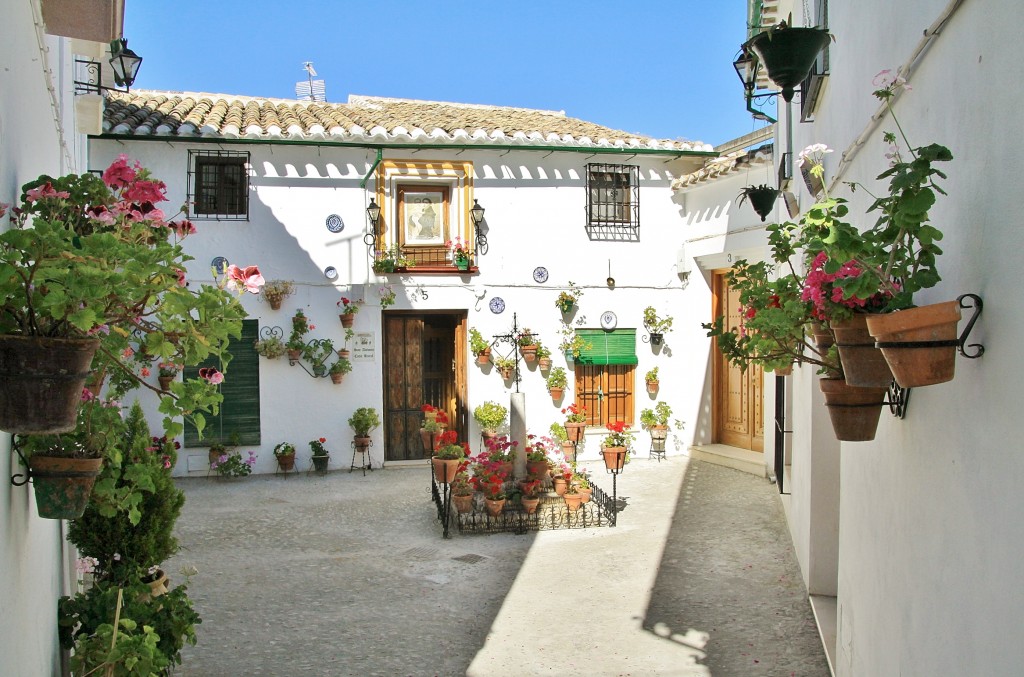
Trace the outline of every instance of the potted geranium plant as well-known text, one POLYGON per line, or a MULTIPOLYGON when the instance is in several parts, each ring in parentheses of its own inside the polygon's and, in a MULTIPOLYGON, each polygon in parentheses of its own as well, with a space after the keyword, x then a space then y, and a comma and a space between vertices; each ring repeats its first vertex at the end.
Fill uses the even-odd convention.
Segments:
POLYGON ((306 347, 305 336, 315 326, 310 324, 302 309, 297 309, 292 318, 292 330, 286 345, 289 362, 294 362, 300 359, 306 347))
POLYGON ((664 334, 672 329, 673 319, 671 316, 661 317, 653 306, 648 306, 643 311, 643 324, 649 333, 651 345, 660 345, 663 341, 664 334))
POLYGON ((575 403, 574 402, 561 410, 561 414, 566 415, 566 420, 564 424, 568 441, 575 443, 579 442, 583 439, 583 435, 586 425, 586 408, 575 403))
POLYGON ((515 339, 524 360, 528 363, 536 362, 538 343, 535 335, 529 328, 524 328, 515 339))
POLYGON ((359 302, 351 300, 343 295, 337 303, 339 310, 339 318, 344 328, 348 328, 352 327, 354 323, 355 315, 359 310, 359 302))
POLYGON ((330 458, 329 452, 324 445, 327 440, 323 436, 310 441, 309 444, 311 451, 311 460, 314 470, 321 474, 327 471, 330 458))
POLYGON ((555 304, 564 315, 570 313, 583 294, 583 290, 572 281, 569 281, 569 288, 560 292, 556 300, 555 304))
POLYGON ((182 369, 182 365, 172 362, 160 362, 158 365, 158 380, 162 390, 167 390, 172 382, 173 382, 182 369))
MULTIPOLYGON (((197 231, 188 219, 170 221, 156 205, 165 200, 166 186, 122 155, 101 175, 42 176, 22 187, 21 206, 11 211, 12 228, 0 234, 0 429, 10 432, 46 434, 74 430, 82 387, 92 367, 95 393, 105 377, 131 380, 133 385, 157 390, 145 382, 149 367, 137 367, 138 354, 192 366, 212 355, 223 355, 229 337, 238 337, 245 312, 231 291, 258 292, 264 281, 257 268, 230 266, 216 286, 188 284, 182 240, 197 231), (73 378, 50 379, 46 374, 75 374, 73 378)), ((177 435, 182 424, 174 419, 188 414, 202 428, 203 420, 193 414, 208 410, 220 400, 217 391, 193 380, 187 387, 161 393, 168 435, 177 435)), ((0 205, 0 218, 7 213, 7 205, 0 205)))
POLYGON ((660 385, 659 374, 659 367, 654 367, 645 374, 644 378, 647 391, 652 394, 656 393, 660 385))
POLYGON ((460 237, 456 237, 451 240, 445 242, 445 246, 457 268, 464 271, 468 269, 470 265, 471 251, 468 244, 462 241, 460 237))
POLYGON ((292 295, 295 291, 293 282, 286 280, 269 280, 263 287, 261 291, 261 295, 270 305, 271 309, 276 310, 280 309, 285 298, 292 295))
POLYGON ((546 380, 546 384, 549 392, 553 400, 557 401, 561 398, 567 385, 567 371, 562 367, 555 367, 550 372, 546 380))
POLYGON ((435 479, 438 483, 448 484, 454 480, 460 464, 469 453, 468 444, 458 442, 458 433, 452 429, 440 434, 440 443, 431 460, 435 479))
POLYGON ((216 471, 217 475, 222 478, 236 478, 248 476, 251 473, 256 461, 256 453, 253 451, 247 451, 247 457, 243 459, 241 453, 237 451, 222 454, 215 462, 210 464, 210 469, 216 471))
POLYGON ((622 421, 615 421, 606 425, 608 433, 602 441, 602 447, 601 451, 605 462, 606 468, 612 470, 621 470, 625 462, 628 462, 628 452, 635 437, 628 426, 622 421))
POLYGON ((381 422, 378 413, 374 407, 360 407, 354 411, 348 420, 348 424, 355 434, 354 441, 355 445, 358 450, 364 450, 370 446, 370 433, 380 426, 381 422))
POLYGON ((473 411, 473 417, 480 426, 482 434, 486 437, 495 437, 500 429, 504 424, 508 415, 508 409, 502 405, 496 402, 488 400, 476 407, 473 411))
POLYGON ((279 467, 281 471, 286 472, 293 470, 294 466, 296 451, 295 446, 288 442, 282 442, 275 446, 273 452, 279 467))

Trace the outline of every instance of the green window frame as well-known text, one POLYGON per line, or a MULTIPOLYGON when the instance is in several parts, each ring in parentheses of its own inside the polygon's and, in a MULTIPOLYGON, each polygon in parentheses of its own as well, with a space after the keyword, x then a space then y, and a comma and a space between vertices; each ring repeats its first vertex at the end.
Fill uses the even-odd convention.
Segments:
MULTIPOLYGON (((259 357, 254 345, 258 337, 258 320, 248 319, 242 322, 241 338, 230 340, 227 350, 232 356, 224 381, 219 387, 224 398, 217 416, 206 415, 206 426, 201 440, 196 429, 186 418, 184 435, 185 447, 206 447, 215 442, 230 444, 233 432, 238 434, 238 445, 261 445, 259 357)), ((199 365, 185 368, 184 373, 185 378, 196 378, 200 367, 214 367, 220 369, 219 358, 212 358, 199 365)))

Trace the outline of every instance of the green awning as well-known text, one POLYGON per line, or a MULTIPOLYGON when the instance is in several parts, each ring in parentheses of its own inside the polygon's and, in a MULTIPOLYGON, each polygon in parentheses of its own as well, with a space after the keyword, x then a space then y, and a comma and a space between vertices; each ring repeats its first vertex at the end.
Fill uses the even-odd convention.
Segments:
POLYGON ((635 329, 618 329, 610 331, 599 329, 579 329, 575 332, 590 346, 582 349, 579 357, 575 362, 586 365, 636 365, 638 361, 635 351, 635 329))

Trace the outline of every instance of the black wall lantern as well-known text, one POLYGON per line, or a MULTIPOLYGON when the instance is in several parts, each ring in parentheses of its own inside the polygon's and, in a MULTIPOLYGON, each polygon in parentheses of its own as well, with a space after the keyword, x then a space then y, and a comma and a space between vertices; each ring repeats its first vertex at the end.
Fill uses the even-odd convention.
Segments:
POLYGON ((111 55, 109 62, 113 70, 115 83, 120 86, 124 86, 128 91, 134 82, 143 59, 126 46, 128 41, 124 38, 110 42, 111 55))
POLYGON ((482 231, 481 227, 484 219, 485 208, 479 205, 478 200, 474 198, 474 204, 470 210, 470 215, 473 222, 475 234, 477 251, 482 254, 486 254, 488 247, 487 237, 482 231))
POLYGON ((370 255, 376 259, 376 244, 378 232, 378 226, 380 218, 380 207, 376 204, 374 199, 372 199, 365 211, 370 222, 371 228, 364 236, 363 240, 366 245, 371 248, 370 255))
POLYGON ((769 78, 781 88, 783 97, 786 102, 791 102, 796 88, 808 75, 818 54, 825 48, 831 38, 831 34, 824 28, 790 28, 784 22, 751 38, 742 48, 744 53, 752 52, 765 67, 769 78))

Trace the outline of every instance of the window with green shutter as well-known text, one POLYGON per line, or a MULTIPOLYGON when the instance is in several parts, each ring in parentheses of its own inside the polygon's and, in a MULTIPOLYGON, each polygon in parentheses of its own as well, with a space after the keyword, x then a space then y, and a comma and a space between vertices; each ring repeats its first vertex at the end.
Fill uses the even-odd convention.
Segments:
MULTIPOLYGON (((215 442, 231 444, 233 435, 237 433, 238 443, 244 445, 259 445, 261 441, 260 420, 260 392, 258 355, 253 346, 258 337, 258 320, 243 320, 241 337, 230 341, 228 351, 232 356, 224 381, 219 387, 224 398, 217 416, 206 415, 207 420, 201 441, 195 427, 185 420, 185 447, 205 447, 215 442)), ((200 367, 220 367, 219 361, 215 357, 204 363, 184 370, 185 378, 195 378, 200 367)))
POLYGON ((635 366, 638 362, 635 350, 635 329, 620 329, 609 331, 598 329, 579 329, 575 331, 589 346, 582 350, 574 365, 576 405, 586 409, 586 424, 593 426, 604 426, 613 421, 622 421, 629 425, 633 424, 635 366))

